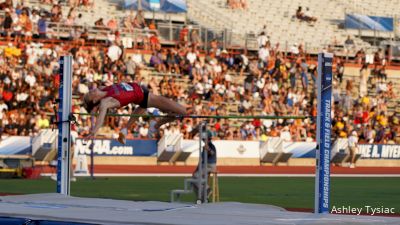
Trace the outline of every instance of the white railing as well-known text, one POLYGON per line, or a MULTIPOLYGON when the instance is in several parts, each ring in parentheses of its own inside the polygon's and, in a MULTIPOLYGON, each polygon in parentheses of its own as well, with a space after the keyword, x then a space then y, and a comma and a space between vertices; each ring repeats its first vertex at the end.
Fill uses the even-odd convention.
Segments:
POLYGON ((182 145, 183 135, 181 134, 169 134, 163 136, 158 143, 158 151, 157 149, 158 155, 162 155, 160 154, 165 151, 169 151, 174 152, 183 150, 182 149, 182 145))
POLYGON ((276 153, 283 152, 283 142, 282 138, 278 137, 269 137, 267 141, 261 144, 260 149, 260 155, 263 156, 267 154, 265 153, 276 153))
POLYGON ((36 155, 34 154, 45 144, 49 145, 52 148, 54 148, 56 143, 57 135, 57 130, 47 129, 42 129, 39 134, 32 139, 32 155, 36 155))

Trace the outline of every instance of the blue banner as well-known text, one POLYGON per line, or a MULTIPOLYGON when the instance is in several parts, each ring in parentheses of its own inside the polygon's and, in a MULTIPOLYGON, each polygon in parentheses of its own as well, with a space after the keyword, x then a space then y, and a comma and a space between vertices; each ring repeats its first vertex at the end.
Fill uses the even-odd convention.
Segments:
MULTIPOLYGON (((61 184, 62 166, 61 166, 63 162, 62 157, 62 153, 63 147, 62 149, 63 137, 62 138, 63 130, 63 124, 64 123, 60 122, 57 124, 58 128, 58 144, 59 142, 57 149, 57 193, 61 193, 61 184)), ((59 107, 58 109, 56 121, 62 121, 63 113, 62 115, 63 107, 64 83, 64 78, 65 80, 64 73, 64 57, 62 56, 59 61, 59 72, 60 78, 59 97, 60 101, 59 102, 59 107)))
MULTIPOLYGON (((94 139, 93 151, 95 156, 155 156, 157 153, 157 140, 127 140, 126 145, 123 145, 117 141, 112 139, 94 139)), ((82 139, 77 139, 75 145, 75 154, 81 154, 90 155, 90 146, 93 140, 85 141, 82 139)))
POLYGON ((187 6, 185 0, 142 0, 141 3, 141 7, 139 7, 139 1, 137 0, 124 0, 124 8, 127 9, 132 9, 137 10, 140 8, 145 11, 149 11, 158 10, 165 13, 186 13, 187 11, 187 6))
POLYGON ((331 141, 331 112, 332 100, 331 102, 332 94, 332 67, 333 55, 330 53, 320 53, 318 59, 318 101, 317 132, 317 136, 316 177, 316 182, 315 211, 318 213, 329 213, 330 181, 330 177, 331 141))
POLYGON ((356 14, 347 14, 345 18, 345 28, 348 29, 354 29, 373 30, 391 32, 395 31, 394 30, 394 22, 393 18, 387 17, 383 17, 371 16, 356 14))
POLYGON ((155 11, 161 10, 160 9, 160 0, 150 0, 149 3, 151 9, 155 11))
POLYGON ((362 158, 369 159, 400 159, 400 145, 382 145, 366 144, 363 144, 359 145, 358 153, 362 155, 362 158))

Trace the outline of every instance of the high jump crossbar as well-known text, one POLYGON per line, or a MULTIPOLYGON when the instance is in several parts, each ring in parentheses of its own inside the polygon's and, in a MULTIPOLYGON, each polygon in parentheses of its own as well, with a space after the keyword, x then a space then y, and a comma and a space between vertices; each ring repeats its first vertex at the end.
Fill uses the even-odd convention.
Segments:
MULTIPOLYGON (((317 85, 318 89, 317 106, 318 111, 317 120, 317 136, 316 163, 315 190, 315 196, 314 213, 329 213, 330 203, 330 170, 331 148, 331 116, 332 94, 332 67, 333 55, 330 53, 320 53, 318 57, 318 74, 317 85)), ((71 102, 72 96, 71 92, 72 88, 71 82, 72 78, 72 56, 62 56, 60 59, 60 83, 59 96, 60 100, 59 104, 58 118, 61 122, 58 123, 58 152, 57 159, 58 163, 57 172, 57 192, 63 194, 70 195, 70 154, 71 138, 70 134, 71 116, 71 102)), ((182 115, 177 115, 176 118, 221 119, 299 119, 314 118, 311 116, 238 116, 234 115, 222 116, 182 115)), ((119 114, 108 114, 109 116, 150 117, 172 117, 169 115, 141 115, 119 114)), ((85 113, 72 113, 76 115, 92 115, 85 113)))
MULTIPOLYGON (((266 115, 254 116, 229 115, 163 115, 141 114, 119 114, 109 113, 105 115, 107 116, 128 117, 135 117, 140 118, 138 117, 147 118, 153 118, 164 117, 180 119, 181 118, 203 119, 249 119, 247 120, 254 119, 268 119, 272 120, 277 119, 300 119, 315 118, 312 116, 270 116, 266 115)), ((73 115, 88 116, 94 115, 96 116, 99 114, 97 113, 92 114, 88 113, 72 113, 73 115)))

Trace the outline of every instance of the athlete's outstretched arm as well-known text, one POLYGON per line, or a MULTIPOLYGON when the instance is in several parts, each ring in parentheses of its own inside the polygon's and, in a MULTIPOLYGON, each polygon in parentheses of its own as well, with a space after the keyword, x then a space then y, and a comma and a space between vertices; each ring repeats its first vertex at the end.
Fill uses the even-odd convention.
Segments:
POLYGON ((88 136, 85 137, 85 139, 90 139, 88 138, 94 137, 103 124, 108 110, 110 108, 116 108, 120 106, 120 103, 115 99, 111 97, 107 97, 107 98, 102 99, 99 106, 99 114, 97 118, 96 123, 93 129, 88 136))

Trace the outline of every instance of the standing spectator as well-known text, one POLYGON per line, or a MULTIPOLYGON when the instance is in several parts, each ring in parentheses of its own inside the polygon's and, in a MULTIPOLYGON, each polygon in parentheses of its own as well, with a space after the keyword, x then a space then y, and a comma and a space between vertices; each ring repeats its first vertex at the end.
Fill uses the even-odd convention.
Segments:
POLYGON ((264 31, 262 31, 258 37, 257 40, 259 48, 261 48, 266 45, 269 40, 264 31))
POLYGON ((3 27, 5 34, 6 38, 7 36, 7 41, 10 41, 12 32, 12 28, 13 20, 11 16, 10 9, 6 8, 5 11, 5 18, 3 22, 3 27))
POLYGON ((344 72, 344 64, 342 60, 338 59, 336 69, 336 74, 339 81, 339 84, 342 84, 344 72))
POLYGON ((113 62, 117 61, 122 55, 122 50, 117 44, 113 43, 109 48, 107 54, 107 55, 110 59, 113 62))
POLYGON ((134 77, 136 68, 136 65, 131 56, 130 55, 126 61, 125 60, 126 74, 133 77, 134 77))
POLYGON ((188 39, 189 31, 188 26, 184 25, 179 34, 179 38, 180 42, 182 45, 182 46, 186 46, 187 42, 188 44, 188 39))
POLYGON ((46 33, 47 29, 47 24, 46 19, 44 14, 42 15, 41 15, 39 20, 38 21, 38 28, 39 38, 42 39, 46 39, 47 37, 46 33))
POLYGON ((349 151, 351 159, 350 168, 355 168, 355 160, 358 149, 358 135, 356 131, 354 131, 356 130, 352 131, 351 135, 348 139, 348 143, 349 151))
POLYGON ((268 63, 268 62, 270 55, 269 43, 266 43, 268 44, 264 45, 259 49, 258 54, 260 61, 264 63, 264 66, 267 67, 268 63))
POLYGON ((360 70, 360 79, 359 96, 362 97, 363 97, 367 95, 368 91, 367 83, 369 75, 368 64, 364 64, 360 70))

